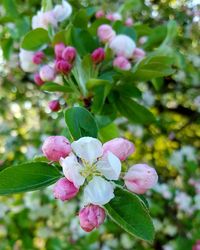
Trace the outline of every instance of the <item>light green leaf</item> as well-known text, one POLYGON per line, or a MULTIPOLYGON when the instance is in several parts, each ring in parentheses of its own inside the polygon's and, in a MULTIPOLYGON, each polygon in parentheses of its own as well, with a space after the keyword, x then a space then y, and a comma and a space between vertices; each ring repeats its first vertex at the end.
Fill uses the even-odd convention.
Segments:
POLYGON ((47 83, 46 83, 43 85, 42 85, 41 89, 45 91, 54 92, 64 92, 68 93, 69 92, 73 92, 73 91, 70 87, 57 84, 58 83, 49 82, 47 83))
POLYGON ((49 43, 50 42, 50 38, 49 38, 47 30, 46 30, 42 28, 37 28, 27 33, 24 38, 23 38, 21 47, 26 50, 29 50, 34 51, 39 49, 44 45, 49 43))
POLYGON ((144 59, 134 67, 132 77, 133 80, 137 80, 142 81, 150 80, 154 78, 162 77, 170 75, 173 73, 174 73, 174 69, 172 69, 172 64, 174 59, 171 57, 159 55, 154 55, 156 56, 150 56, 144 59))

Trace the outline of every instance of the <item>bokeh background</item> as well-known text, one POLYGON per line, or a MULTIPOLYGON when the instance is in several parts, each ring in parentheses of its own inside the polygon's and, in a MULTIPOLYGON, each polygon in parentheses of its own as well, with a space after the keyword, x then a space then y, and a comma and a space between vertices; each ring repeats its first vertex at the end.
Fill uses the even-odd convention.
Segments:
MULTIPOLYGON (((121 11, 132 17, 135 24, 140 23, 144 25, 144 34, 149 39, 142 47, 147 51, 160 44, 166 35, 166 21, 171 20, 176 20, 178 27, 178 35, 171 47, 177 55, 177 66, 175 74, 162 80, 151 83, 141 83, 139 86, 144 92, 141 102, 148 106, 154 114, 160 117, 160 127, 151 126, 141 126, 132 124, 125 119, 118 118, 113 133, 128 138, 134 142, 136 147, 136 152, 130 160, 130 164, 138 162, 146 162, 155 167, 159 174, 159 184, 147 195, 156 231, 156 238, 152 245, 135 239, 124 232, 109 220, 97 230, 89 234, 80 229, 76 214, 79 201, 72 201, 64 203, 54 200, 50 187, 44 190, 4 197, 0 197, 0 250, 34 250, 83 249, 88 250, 93 249, 112 250, 116 249, 139 250, 190 250, 195 243, 200 237, 200 157, 199 153, 200 145, 200 77, 199 69, 200 65, 200 1, 167 0, 155 1, 151 0, 105 1, 75 1, 69 1, 75 9, 84 6, 94 5, 107 10, 116 11, 123 7, 121 11)), ((15 164, 21 161, 33 159, 37 155, 41 155, 41 144, 46 136, 54 134, 61 134, 65 126, 61 113, 50 113, 48 106, 48 101, 55 98, 55 94, 44 93, 34 84, 32 79, 20 69, 18 58, 19 48, 21 39, 26 32, 30 30, 31 18, 40 8, 41 0, 0 0, 0 171, 5 167, 15 164)), ((60 103, 65 103, 63 95, 60 103)))

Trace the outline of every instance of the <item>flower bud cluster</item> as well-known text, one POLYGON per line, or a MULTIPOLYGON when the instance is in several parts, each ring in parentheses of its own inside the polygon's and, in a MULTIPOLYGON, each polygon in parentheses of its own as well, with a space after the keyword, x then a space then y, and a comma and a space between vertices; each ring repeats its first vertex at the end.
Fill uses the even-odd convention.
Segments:
POLYGON ((125 174, 121 172, 121 165, 128 157, 134 153, 135 149, 134 144, 128 140, 123 138, 115 138, 103 144, 96 138, 88 137, 83 137, 78 140, 71 143, 63 136, 49 136, 45 141, 42 147, 42 150, 47 159, 54 162, 59 162, 62 168, 64 177, 58 180, 53 189, 54 197, 62 201, 67 201, 75 197, 79 192, 81 186, 83 186, 83 202, 84 206, 78 213, 81 228, 87 232, 89 232, 98 227, 104 222, 106 215, 102 205, 104 205, 114 198, 115 181, 120 178, 124 179, 125 185, 129 191, 139 194, 143 194, 155 185, 158 179, 157 173, 154 168, 150 167, 146 164, 137 164, 132 166, 125 174))

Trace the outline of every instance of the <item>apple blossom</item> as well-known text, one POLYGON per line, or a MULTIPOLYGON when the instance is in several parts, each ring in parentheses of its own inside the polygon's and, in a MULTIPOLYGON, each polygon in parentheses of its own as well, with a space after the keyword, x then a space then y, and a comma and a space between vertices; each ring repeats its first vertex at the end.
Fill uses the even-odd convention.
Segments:
POLYGON ((121 14, 120 14, 116 12, 114 13, 108 13, 106 16, 107 19, 114 22, 114 21, 121 20, 122 20, 122 18, 121 14))
POLYGON ((91 57, 93 62, 96 64, 97 64, 103 61, 105 57, 105 53, 103 48, 98 48, 96 49, 92 52, 92 53, 91 57))
POLYGON ((76 188, 73 183, 68 180, 68 179, 64 177, 64 178, 59 179, 56 183, 53 189, 54 197, 63 201, 69 200, 76 196, 79 190, 79 189, 76 188))
POLYGON ((115 58, 113 62, 113 66, 122 70, 130 70, 131 68, 131 63, 127 60, 129 59, 127 59, 123 56, 119 56, 115 58))
POLYGON ((98 20, 99 19, 105 16, 105 14, 103 10, 100 10, 96 12, 95 16, 98 20))
POLYGON ((135 48, 134 52, 133 53, 133 58, 138 61, 143 59, 144 58, 146 54, 144 50, 139 48, 135 48))
POLYGON ((76 141, 71 144, 73 152, 65 158, 64 157, 60 159, 60 165, 62 166, 65 177, 70 181, 78 188, 84 184, 85 180, 89 177, 89 183, 85 186, 84 191, 84 203, 87 204, 103 205, 110 201, 114 196, 114 189, 113 184, 108 181, 114 180, 118 180, 121 170, 121 162, 112 152, 108 152, 107 155, 103 155, 103 148, 101 142, 97 139, 90 137, 83 137, 76 141))
POLYGON ((105 155, 109 152, 111 152, 116 156, 122 161, 126 160, 128 156, 130 156, 133 152, 134 154, 135 149, 134 144, 128 140, 127 140, 123 138, 115 138, 103 144, 103 154, 105 155))
POLYGON ((42 66, 39 72, 40 76, 43 81, 53 81, 55 77, 55 71, 52 67, 48 65, 43 65, 45 66, 42 66))
POLYGON ((20 49, 19 57, 20 61, 20 65, 22 69, 26 72, 33 72, 37 70, 38 69, 38 65, 34 64, 33 62, 34 52, 25 50, 24 49, 20 49))
POLYGON ((104 24, 102 25, 100 25, 97 31, 97 34, 101 42, 106 43, 112 41, 112 40, 116 35, 115 31, 114 31, 110 25, 104 24))
POLYGON ((71 146, 68 140, 63 136, 49 136, 51 137, 47 137, 43 144, 42 149, 43 153, 49 161, 59 161, 61 157, 65 157, 69 155, 71 151, 71 146))
POLYGON ((62 54, 62 58, 68 62, 71 63, 75 60, 76 56, 76 50, 75 48, 71 46, 67 46, 63 51, 62 54))
POLYGON ((130 17, 128 17, 125 22, 125 25, 128 26, 128 27, 133 25, 133 23, 134 23, 132 18, 130 17))
POLYGON ((118 35, 110 42, 109 47, 111 48, 115 55, 119 56, 123 56, 127 58, 131 58, 136 47, 136 45, 135 43, 129 36, 125 35, 118 35))
POLYGON ((104 209, 102 207, 95 205, 91 204, 85 207, 80 210, 79 215, 80 225, 83 230, 87 232, 89 232, 96 228, 98 228, 104 221, 106 216, 105 213, 104 209))
POLYGON ((51 111, 52 111, 56 112, 60 110, 60 104, 58 100, 53 100, 51 101, 50 101, 48 105, 51 111))
POLYGON ((57 59, 62 59, 62 52, 64 51, 65 47, 64 43, 57 43, 57 45, 56 43, 54 47, 54 51, 56 58, 57 59))
POLYGON ((45 56, 44 52, 40 51, 36 52, 33 56, 32 61, 33 59, 33 63, 37 64, 41 64, 45 56))
POLYGON ((68 74, 71 70, 72 67, 70 63, 62 59, 61 60, 57 60, 55 65, 56 71, 64 74, 68 74))
POLYGON ((53 11, 54 16, 58 22, 61 22, 68 18, 71 15, 72 11, 72 7, 67 1, 63 0, 62 0, 62 4, 60 5, 56 5, 52 11, 53 11))
POLYGON ((50 25, 54 27, 57 27, 57 20, 55 16, 54 15, 53 11, 48 11, 46 12, 40 11, 39 10, 35 16, 33 16, 32 21, 32 28, 34 29, 39 28, 43 28, 47 30, 49 26, 50 25))
POLYGON ((135 164, 137 165, 133 165, 124 176, 125 184, 128 190, 129 190, 132 192, 139 194, 143 194, 151 188, 156 184, 158 180, 158 176, 155 169, 151 167, 146 164, 135 164))
POLYGON ((41 78, 39 74, 40 73, 35 73, 34 76, 34 82, 39 86, 43 85, 44 83, 44 82, 41 78))

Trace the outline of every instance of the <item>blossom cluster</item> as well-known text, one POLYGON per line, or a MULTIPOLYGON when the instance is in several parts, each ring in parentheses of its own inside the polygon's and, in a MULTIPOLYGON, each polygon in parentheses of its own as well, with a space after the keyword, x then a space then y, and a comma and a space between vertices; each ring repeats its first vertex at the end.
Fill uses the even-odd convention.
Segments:
POLYGON ((155 169, 145 164, 137 164, 130 167, 126 173, 122 173, 122 164, 135 150, 134 144, 126 139, 120 138, 113 139, 103 144, 96 138, 88 137, 83 137, 78 140, 71 143, 63 136, 50 136, 45 141, 42 147, 43 152, 47 159, 53 162, 59 162, 64 176, 55 185, 53 191, 55 198, 65 201, 70 200, 78 194, 80 190, 83 190, 83 203, 84 207, 80 210, 79 215, 80 224, 83 229, 88 232, 98 227, 102 224, 105 218, 105 209, 102 207, 115 197, 114 191, 116 184, 115 182, 121 178, 124 180, 125 185, 128 190, 137 194, 143 194, 155 185, 158 179, 155 169))
POLYGON ((109 25, 107 24, 103 24, 99 26, 97 33, 98 37, 100 41, 111 49, 115 57, 113 61, 113 66, 122 70, 130 70, 131 68, 131 62, 135 62, 144 58, 145 56, 145 52, 142 48, 137 48, 135 43, 132 38, 124 34, 116 34, 115 30, 109 25))

